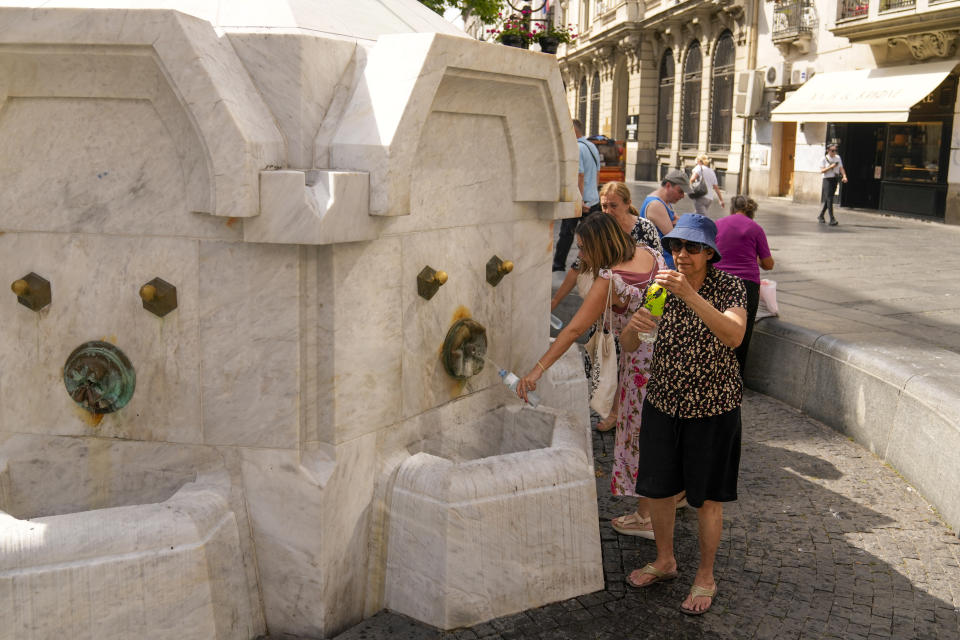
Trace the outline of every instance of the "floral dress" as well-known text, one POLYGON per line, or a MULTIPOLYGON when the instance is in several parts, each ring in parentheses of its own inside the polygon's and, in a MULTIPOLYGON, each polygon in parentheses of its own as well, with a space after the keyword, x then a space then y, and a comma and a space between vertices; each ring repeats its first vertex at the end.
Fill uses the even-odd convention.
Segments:
MULTIPOLYGON (((637 496, 635 489, 638 471, 638 435, 640 427, 641 410, 646 392, 646 385, 650 378, 653 349, 653 342, 642 342, 633 353, 621 349, 619 357, 619 410, 616 427, 611 489, 612 495, 637 496)), ((634 312, 642 306, 647 288, 657 271, 664 268, 663 258, 654 251, 647 249, 656 258, 656 264, 650 274, 643 274, 605 269, 599 271, 599 278, 612 279, 614 290, 620 298, 628 300, 624 308, 614 306, 611 315, 611 327, 618 339, 634 312)))

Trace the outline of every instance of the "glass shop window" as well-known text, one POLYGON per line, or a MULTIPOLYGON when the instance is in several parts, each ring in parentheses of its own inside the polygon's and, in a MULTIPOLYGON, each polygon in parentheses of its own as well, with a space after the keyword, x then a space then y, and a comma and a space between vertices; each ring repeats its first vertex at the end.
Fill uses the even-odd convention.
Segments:
POLYGON ((888 125, 886 164, 884 174, 885 179, 898 181, 936 183, 941 181, 939 164, 941 144, 942 123, 908 123, 888 125))

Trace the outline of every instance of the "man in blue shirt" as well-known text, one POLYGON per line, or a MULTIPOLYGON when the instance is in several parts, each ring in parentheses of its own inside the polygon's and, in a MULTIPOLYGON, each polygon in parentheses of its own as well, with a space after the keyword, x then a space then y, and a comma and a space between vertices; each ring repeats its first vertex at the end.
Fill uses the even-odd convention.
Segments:
MULTIPOLYGON (((585 137, 583 124, 578 119, 574 119, 573 124, 578 143, 579 155, 578 185, 583 201, 581 217, 601 210, 597 179, 601 161, 600 154, 596 147, 585 137)), ((566 271, 566 262, 569 250, 573 242, 574 234, 580 218, 576 217, 562 220, 560 232, 553 260, 552 271, 566 271)))

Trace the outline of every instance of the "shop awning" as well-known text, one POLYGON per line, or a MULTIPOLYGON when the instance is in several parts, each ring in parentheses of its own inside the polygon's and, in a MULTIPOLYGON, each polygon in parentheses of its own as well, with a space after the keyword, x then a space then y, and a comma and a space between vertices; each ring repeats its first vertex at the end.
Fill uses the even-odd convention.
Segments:
POLYGON ((904 122, 909 119, 910 109, 938 87, 957 64, 956 60, 877 69, 817 73, 771 112, 771 120, 777 122, 904 122))

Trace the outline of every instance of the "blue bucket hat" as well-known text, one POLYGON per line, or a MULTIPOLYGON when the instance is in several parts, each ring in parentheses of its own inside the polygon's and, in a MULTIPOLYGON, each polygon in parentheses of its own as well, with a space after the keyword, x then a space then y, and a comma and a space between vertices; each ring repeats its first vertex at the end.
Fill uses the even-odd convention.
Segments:
POLYGON ((717 228, 715 223, 705 215, 699 214, 685 214, 679 218, 673 230, 663 236, 662 240, 665 251, 669 245, 669 239, 675 238, 703 244, 711 248, 715 254, 708 262, 713 263, 719 261, 721 257, 716 245, 717 228))

